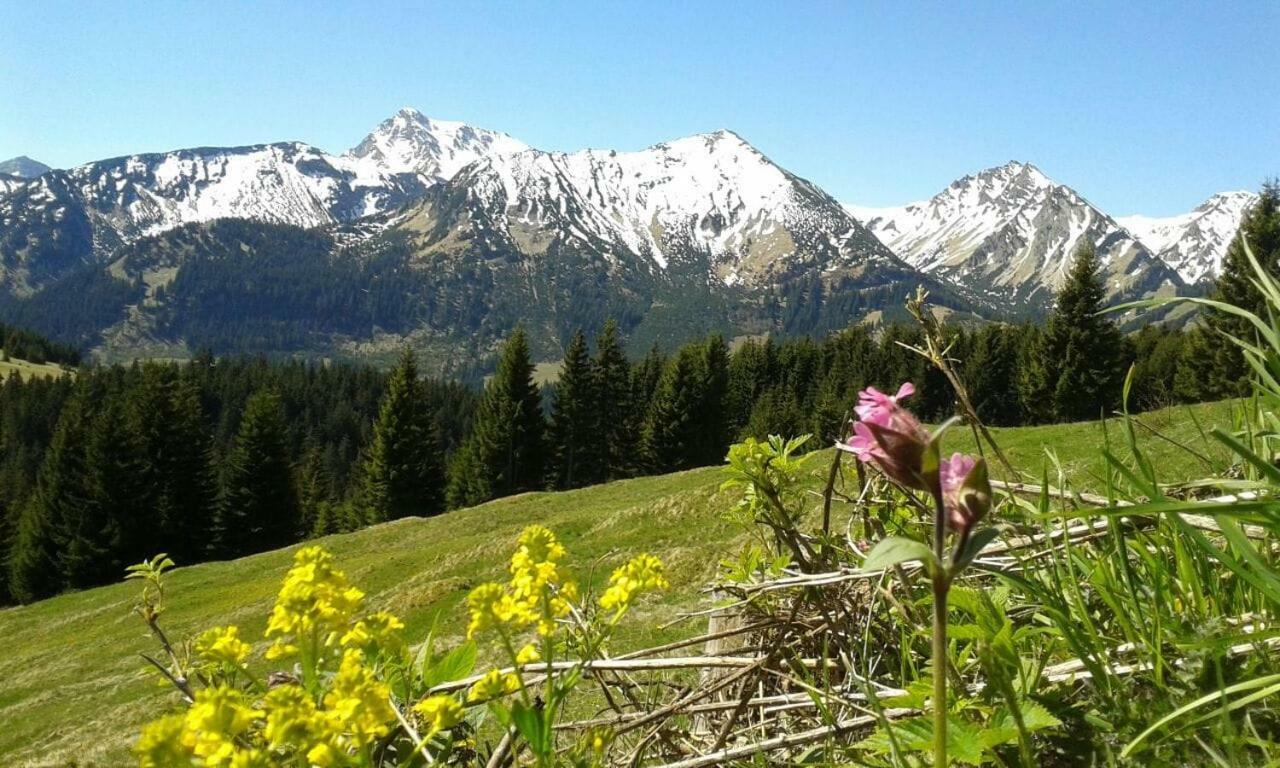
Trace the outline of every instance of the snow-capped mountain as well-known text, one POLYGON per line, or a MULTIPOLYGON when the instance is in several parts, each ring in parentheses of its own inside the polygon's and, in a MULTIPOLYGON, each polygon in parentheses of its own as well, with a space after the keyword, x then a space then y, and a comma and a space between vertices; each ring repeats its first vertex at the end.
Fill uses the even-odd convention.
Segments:
POLYGON ((1182 286, 1182 279, 1127 230, 1068 187, 1052 180, 1031 164, 1013 162, 959 179, 929 200, 895 208, 846 207, 895 253, 916 268, 971 288, 995 300, 1005 300, 1032 307, 1047 306, 1068 272, 1075 252, 1084 242, 1095 245, 1111 297, 1130 297, 1170 292, 1182 286))
POLYGON ((899 263, 830 197, 810 183, 783 170, 733 132, 721 131, 680 139, 635 152, 590 150, 569 154, 535 151, 492 155, 463 172, 429 205, 425 215, 435 217, 462 193, 472 219, 484 217, 513 248, 529 256, 545 251, 553 240, 598 248, 605 260, 627 260, 658 272, 697 259, 711 268, 710 278, 727 286, 753 283, 780 271, 820 264, 827 269, 869 262, 899 263))
POLYGON ((1119 217, 1116 221, 1126 228, 1163 261, 1178 272, 1186 283, 1191 284, 1215 278, 1220 272, 1223 259, 1236 234, 1243 216, 1257 199, 1257 195, 1247 191, 1234 191, 1214 195, 1192 211, 1177 216, 1162 218, 1138 216, 1119 217))
POLYGON ((16 177, 27 179, 35 178, 53 169, 51 167, 24 155, 0 162, 0 175, 16 177))
POLYGON ((492 154, 508 154, 528 149, 527 145, 504 133, 474 127, 464 123, 431 119, 413 108, 405 108, 383 122, 358 145, 346 153, 347 158, 372 161, 377 167, 392 173, 416 173, 428 185, 450 179, 464 166, 492 154))
POLYGON ((358 147, 339 157, 303 143, 289 142, 230 148, 199 148, 115 158, 45 173, 30 181, 0 176, 0 255, 8 263, 0 267, 0 281, 21 292, 34 288, 28 279, 47 270, 27 270, 20 264, 31 253, 58 251, 54 263, 71 264, 105 257, 115 246, 188 224, 228 218, 244 218, 308 228, 350 222, 391 211, 421 197, 430 185, 446 180, 462 163, 482 157, 486 152, 524 147, 509 137, 456 123, 435 122, 406 109, 377 128, 358 147), (73 237, 53 237, 70 222, 83 220, 88 230, 73 237), (72 246, 82 248, 78 254, 66 253, 72 246))

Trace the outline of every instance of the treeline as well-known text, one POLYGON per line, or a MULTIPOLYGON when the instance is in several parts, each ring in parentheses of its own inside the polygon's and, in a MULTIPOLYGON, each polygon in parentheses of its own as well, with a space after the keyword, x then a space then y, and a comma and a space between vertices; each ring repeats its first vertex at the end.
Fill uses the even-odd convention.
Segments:
POLYGON ((5 361, 15 358, 38 364, 53 363, 74 367, 80 363, 81 354, 74 346, 49 340, 43 336, 23 328, 0 323, 0 353, 5 361))
MULTIPOLYGON (((165 550, 182 563, 239 556, 288 544, 309 536, 354 528, 381 518, 356 501, 366 499, 368 451, 383 403, 397 378, 370 367, 201 357, 189 363, 81 368, 74 377, 23 380, 11 375, 0 388, 0 567, 0 596, 22 601, 116 580, 125 565, 165 550)), ((429 420, 436 462, 468 433, 475 392, 458 384, 414 378, 413 397, 429 420)))

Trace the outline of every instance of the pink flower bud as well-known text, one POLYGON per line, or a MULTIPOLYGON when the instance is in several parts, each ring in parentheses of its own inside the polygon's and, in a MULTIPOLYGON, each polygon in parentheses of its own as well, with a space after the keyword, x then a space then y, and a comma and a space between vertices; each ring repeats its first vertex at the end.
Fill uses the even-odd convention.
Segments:
POLYGON ((947 515, 947 524, 954 531, 963 533, 968 531, 985 516, 991 506, 992 492, 984 459, 956 453, 948 459, 942 459, 939 465, 940 480, 944 507, 947 515))

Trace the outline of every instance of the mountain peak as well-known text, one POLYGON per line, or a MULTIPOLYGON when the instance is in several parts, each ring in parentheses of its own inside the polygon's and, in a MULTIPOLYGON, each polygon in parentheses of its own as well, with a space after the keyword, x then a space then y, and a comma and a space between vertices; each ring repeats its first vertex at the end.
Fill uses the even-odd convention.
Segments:
POLYGON ((474 127, 465 123, 431 119, 415 108, 404 107, 391 117, 381 122, 362 142, 347 153, 349 157, 369 160, 385 171, 393 173, 416 173, 428 184, 450 179, 461 168, 492 153, 510 153, 529 149, 526 145, 504 133, 474 127))
POLYGON ((35 178, 53 169, 49 166, 24 155, 20 155, 11 159, 0 162, 0 174, 4 174, 24 178, 35 178))

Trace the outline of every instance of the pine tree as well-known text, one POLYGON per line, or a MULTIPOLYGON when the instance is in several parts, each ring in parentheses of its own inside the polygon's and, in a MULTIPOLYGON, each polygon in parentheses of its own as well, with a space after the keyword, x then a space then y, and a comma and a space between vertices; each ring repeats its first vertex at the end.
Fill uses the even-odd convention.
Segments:
POLYGON ((179 563, 197 562, 207 552, 212 534, 216 505, 216 484, 211 463, 212 437, 208 421, 204 413, 198 386, 189 374, 180 375, 174 367, 149 364, 141 368, 140 379, 129 393, 130 428, 137 437, 140 452, 138 492, 145 509, 139 522, 139 538, 131 543, 146 558, 159 551, 166 551, 179 563))
POLYGON ((731 436, 738 436, 749 420, 755 403, 772 382, 774 369, 776 365, 774 345, 770 339, 760 341, 749 339, 734 351, 729 364, 729 375, 726 396, 726 410, 727 430, 731 436))
POLYGON ((702 349, 690 345, 682 348, 666 366, 649 406, 642 435, 642 454, 649 470, 656 473, 670 472, 697 466, 700 458, 700 449, 704 443, 702 435, 702 420, 698 410, 702 403, 704 382, 702 349))
MULTIPOLYGON (((1123 374, 1123 338, 1109 318, 1099 314, 1104 307, 1105 288, 1099 275, 1096 253, 1091 245, 1085 245, 1078 252, 1066 282, 1059 294, 1055 307, 1036 346, 1033 375, 1037 378, 1024 393, 1024 397, 1048 398, 1050 416, 1057 421, 1097 419, 1105 409, 1118 405, 1123 374)), ((1024 401, 1024 405, 1034 412, 1043 404, 1024 401)))
POLYGON ((261 390, 248 399, 232 451, 227 458, 217 528, 217 552, 223 556, 233 557, 283 546, 294 541, 299 532, 300 511, 286 439, 286 429, 281 398, 271 390, 261 390))
POLYGON ((958 357, 963 361, 963 375, 973 404, 980 418, 989 425, 1010 426, 1022 423, 1024 417, 1018 388, 1019 366, 1020 330, 1016 327, 991 323, 972 335, 970 353, 958 357))
MULTIPOLYGON (((1213 292, 1214 299, 1248 310, 1263 319, 1268 317, 1267 302, 1254 284, 1254 272, 1245 250, 1245 242, 1261 266, 1273 276, 1280 278, 1280 180, 1265 183, 1257 201, 1244 215, 1236 236, 1229 247, 1213 292)), ((1223 339, 1214 344, 1214 365, 1204 371, 1211 377, 1204 385, 1205 394, 1215 397, 1238 396, 1248 393, 1252 374, 1240 350, 1233 344, 1223 339)), ((1208 311, 1205 316, 1209 326, 1216 331, 1238 338, 1253 341, 1256 332, 1248 320, 1220 311, 1208 311)))
POLYGON ((544 436, 545 426, 540 394, 533 380, 533 368, 524 330, 518 327, 506 343, 495 374, 487 385, 476 412, 471 434, 460 449, 450 468, 448 500, 450 507, 470 506, 493 498, 538 488, 542 482, 544 469, 544 436))
POLYGON ((89 431, 89 418, 86 408, 87 388, 82 386, 64 406, 54 434, 40 468, 35 492, 22 509, 8 563, 10 591, 17 602, 28 602, 52 595, 66 585, 61 556, 68 527, 87 506, 89 494, 86 484, 84 448, 89 431))
POLYGON ((597 482, 601 479, 601 460, 607 449, 599 440, 603 424, 599 419, 597 376, 590 358, 584 334, 579 330, 574 334, 566 351, 559 378, 556 384, 548 435, 550 466, 549 479, 551 487, 560 489, 575 488, 597 482))
POLYGON ((595 375, 595 388, 600 437, 602 442, 603 474, 608 480, 634 475, 636 468, 636 453, 639 443, 638 435, 643 419, 643 411, 634 406, 631 378, 631 367, 621 345, 616 322, 609 320, 596 340, 595 375))
POLYGON ((391 376, 379 412, 363 468, 363 498, 366 520, 375 523, 411 515, 428 516, 443 511, 445 481, 438 430, 419 377, 414 354, 406 349, 391 376))
POLYGON ((700 423, 701 440, 697 452, 697 462, 701 465, 715 464, 724 461, 729 442, 726 402, 729 382, 729 349, 722 335, 714 332, 702 346, 701 374, 703 378, 700 389, 701 400, 698 412, 700 423))
POLYGON ((101 403, 91 425, 85 450, 85 498, 82 504, 64 511, 61 521, 62 533, 59 560, 65 583, 71 588, 82 588, 110 582, 120 577, 126 566, 162 551, 163 544, 157 541, 154 516, 141 487, 143 463, 137 436, 131 429, 118 396, 110 395, 101 403))

